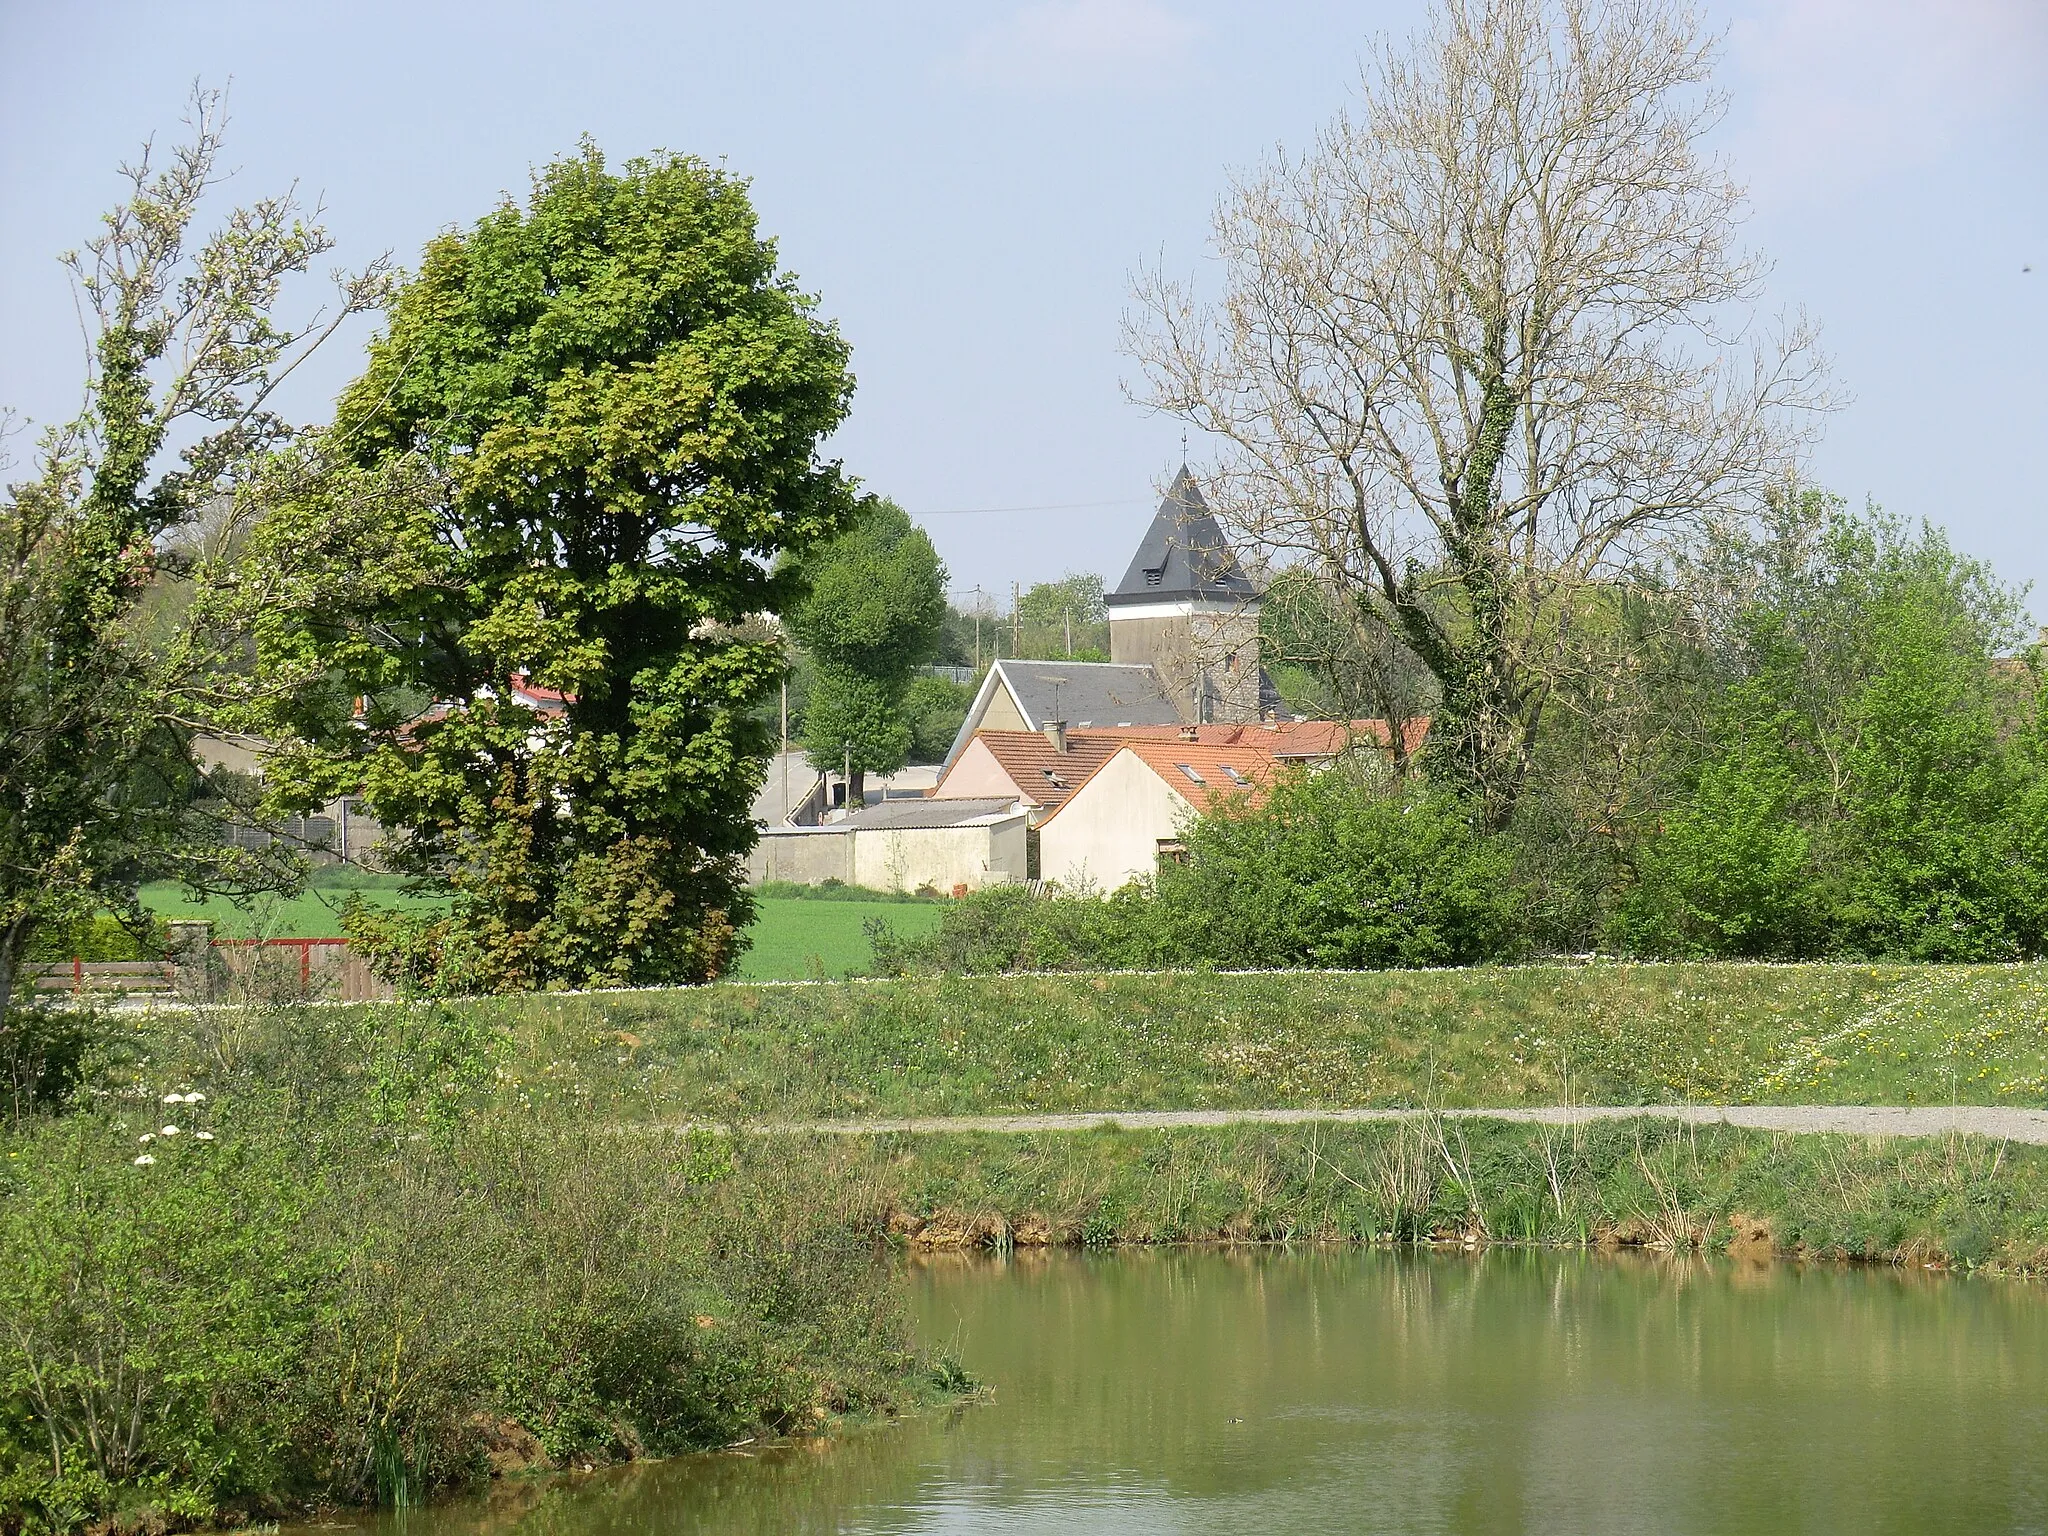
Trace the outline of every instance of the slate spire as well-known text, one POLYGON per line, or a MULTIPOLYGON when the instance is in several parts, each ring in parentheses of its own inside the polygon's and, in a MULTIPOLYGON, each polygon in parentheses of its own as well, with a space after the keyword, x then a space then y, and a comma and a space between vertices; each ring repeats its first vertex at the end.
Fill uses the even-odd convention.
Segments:
POLYGON ((1105 597, 1110 607, 1201 598, 1237 603, 1256 599, 1260 593, 1243 571, 1225 535, 1205 503, 1188 467, 1182 464, 1120 584, 1105 597))

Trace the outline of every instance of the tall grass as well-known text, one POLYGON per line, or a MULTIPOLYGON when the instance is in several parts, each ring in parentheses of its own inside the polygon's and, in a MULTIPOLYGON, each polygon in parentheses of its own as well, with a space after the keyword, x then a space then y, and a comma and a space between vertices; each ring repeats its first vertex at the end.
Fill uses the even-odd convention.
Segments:
POLYGON ((887 1410, 915 1397, 922 1383, 879 1251, 877 1201, 861 1178, 720 1135, 622 1137, 567 1112, 498 1096, 499 1037, 455 1013, 395 1008, 202 1015, 199 1031, 137 1035, 98 1062, 70 1113, 27 1118, 6 1138, 0 1224, 0 1530, 190 1523, 327 1502, 404 1502, 487 1475, 493 1465, 605 1461, 814 1427, 840 1413, 887 1410))

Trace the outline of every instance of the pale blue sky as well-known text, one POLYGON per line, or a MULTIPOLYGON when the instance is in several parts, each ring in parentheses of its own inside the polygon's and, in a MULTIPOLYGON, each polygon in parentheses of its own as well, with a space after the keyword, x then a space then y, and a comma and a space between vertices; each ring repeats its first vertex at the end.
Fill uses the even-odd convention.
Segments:
MULTIPOLYGON (((324 198, 349 260, 390 248, 407 262, 437 228, 469 222, 588 130, 615 159, 660 146, 720 159, 751 177, 765 230, 851 340, 860 389, 836 448, 866 484, 925 516, 959 587, 1004 587, 1086 568, 1118 576, 1179 453, 1179 428, 1124 403, 1117 331, 1131 269, 1148 259, 1199 272, 1208 211, 1230 168, 1302 141, 1355 90, 1357 55, 1370 33, 1414 28, 1420 0, 1226 5, 1205 0, 1003 0, 980 4, 508 4, 46 3, 0 0, 0 401, 44 421, 74 407, 82 349, 57 252, 82 240, 118 190, 112 168, 151 130, 170 136, 191 80, 231 82, 233 191, 251 197, 293 180, 324 198), (1075 504, 1066 510, 956 517, 940 510, 1075 504)), ((1726 146, 1755 195, 1751 240, 1777 260, 1770 296, 1817 317, 1851 404, 1832 420, 1814 470, 1833 489, 1944 523, 2048 609, 2048 503, 2039 459, 2048 441, 2048 4, 2041 0, 1712 0, 1708 13, 1728 30, 1726 146)), ((315 418, 357 363, 359 337, 308 380, 292 409, 315 418)))

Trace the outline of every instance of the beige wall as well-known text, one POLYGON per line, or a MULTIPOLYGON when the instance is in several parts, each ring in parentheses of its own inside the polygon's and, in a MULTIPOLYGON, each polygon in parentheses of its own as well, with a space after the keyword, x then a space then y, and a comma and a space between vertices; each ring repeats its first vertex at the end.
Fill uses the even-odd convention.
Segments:
POLYGON ((1039 828, 1041 877, 1071 887, 1090 883, 1107 892, 1138 878, 1149 877, 1156 870, 1159 840, 1177 838, 1182 822, 1193 813, 1190 803, 1171 789, 1136 755, 1125 749, 1112 758, 1039 828))
POLYGON ((1006 686, 998 681, 992 689, 987 708, 975 725, 979 729, 1022 731, 1033 729, 1025 720, 1006 686))
POLYGON ((1019 787, 985 744, 977 737, 969 742, 934 791, 933 799, 964 799, 1020 797, 1019 787))
POLYGON ((806 884, 822 884, 828 877, 852 884, 854 870, 853 839, 850 833, 831 827, 765 828, 747 861, 747 881, 756 885, 770 880, 806 884))
POLYGON ((1019 812, 996 823, 946 828, 881 829, 857 832, 841 827, 764 830, 747 863, 747 880, 755 885, 769 880, 818 885, 829 879, 885 890, 914 891, 927 885, 947 893, 957 883, 973 889, 1020 881, 1026 877, 1026 815, 1019 812))
POLYGON ((928 886, 946 894, 958 883, 972 890, 1024 880, 1026 872, 1026 816, 1020 812, 997 823, 961 827, 863 830, 853 835, 855 883, 877 889, 912 892, 928 886))
POLYGON ((1110 609, 1111 655, 1114 662, 1152 665, 1184 722, 1195 723, 1204 679, 1216 697, 1209 718, 1217 723, 1244 723, 1258 720, 1260 655, 1257 609, 1189 606, 1182 615, 1119 618, 1116 609, 1110 609))

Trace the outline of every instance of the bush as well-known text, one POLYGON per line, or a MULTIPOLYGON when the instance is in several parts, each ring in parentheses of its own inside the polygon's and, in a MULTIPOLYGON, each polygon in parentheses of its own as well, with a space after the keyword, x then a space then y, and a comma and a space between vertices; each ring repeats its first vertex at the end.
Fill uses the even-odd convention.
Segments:
POLYGON ((1930 961, 2008 960, 2048 952, 2048 847, 2040 830, 2044 793, 2039 656, 2000 658, 2016 631, 2016 598, 1932 530, 1911 531, 1878 513, 1854 518, 1836 509, 1814 527, 1790 576, 1780 573, 1740 615, 1729 640, 1737 672, 1717 692, 1699 754, 1657 828, 1632 851, 1636 883, 1617 903, 1616 937, 1634 953, 1670 956, 1833 956, 1930 961))
POLYGON ((993 887, 948 906, 936 931, 903 939, 881 922, 868 925, 880 974, 1161 967, 1278 968, 1305 967, 1376 969, 1464 963, 1508 956, 1520 947, 1519 902, 1508 844, 1475 832, 1461 802, 1421 786, 1385 786, 1359 771, 1342 767, 1287 776, 1259 807, 1223 802, 1187 828, 1187 864, 1165 866, 1154 885, 1133 884, 1108 896, 1069 894, 1040 898, 1021 887, 993 887))
POLYGON ((1475 832, 1465 804, 1424 784, 1381 785, 1363 770, 1343 766, 1285 777, 1260 806, 1222 801, 1186 833, 1187 863, 1161 870, 1156 917, 1167 943, 1190 959, 1229 968, 1304 967, 1370 969, 1458 964, 1505 957, 1519 948, 1519 898, 1507 842, 1475 832))
POLYGON ((101 1084, 77 1113, 29 1122, 9 1140, 0 1191, 0 1397, 0 1530, 219 1519, 228 1510, 275 1513, 298 1501, 400 1502, 481 1476, 491 1451, 524 1443, 556 1462, 609 1459, 812 1428, 836 1412, 891 1408, 920 1386, 865 1194, 835 1184, 821 1162, 710 1134, 627 1137, 501 1072, 496 1035, 459 1015, 393 1007, 274 1017, 212 1016, 208 1040, 154 1040, 145 1072, 101 1084))
POLYGON ((992 886, 945 905, 937 928, 923 935, 900 936, 882 919, 870 919, 865 926, 873 950, 875 975, 949 973, 980 974, 1011 971, 1144 968, 1171 962, 1160 947, 1152 893, 1134 885, 1111 895, 1037 895, 1024 886, 992 886))

